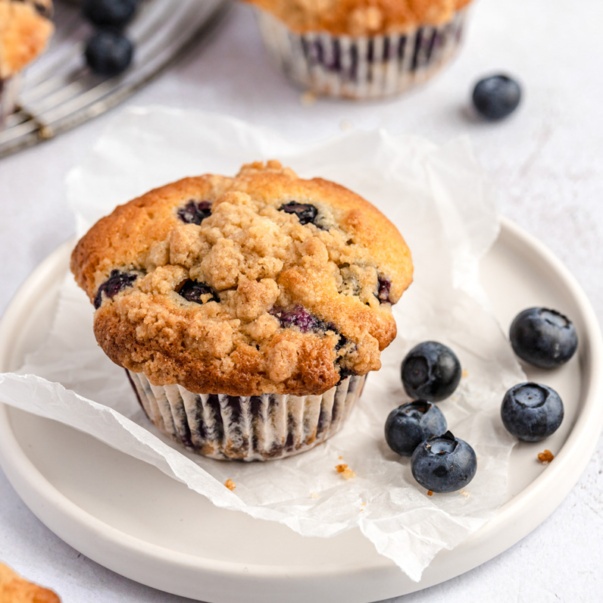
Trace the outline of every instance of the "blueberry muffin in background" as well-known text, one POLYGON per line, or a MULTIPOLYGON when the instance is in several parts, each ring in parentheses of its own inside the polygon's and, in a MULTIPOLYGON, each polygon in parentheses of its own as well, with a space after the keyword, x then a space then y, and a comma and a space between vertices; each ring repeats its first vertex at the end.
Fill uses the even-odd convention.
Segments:
POLYGON ((114 210, 90 229, 73 250, 71 266, 77 282, 95 306, 94 328, 97 341, 111 360, 126 369, 145 413, 160 430, 196 453, 219 459, 264 460, 288 456, 315 446, 337 431, 361 392, 367 372, 380 369, 380 352, 395 338, 396 328, 391 309, 412 281, 412 257, 396 227, 369 202, 338 184, 318 178, 304 180, 276 161, 245 165, 235 178, 215 175, 187 178, 154 190, 114 210))
POLYGON ((26 66, 39 56, 45 49, 53 31, 53 25, 51 21, 52 11, 52 0, 0 0, 0 127, 9 113, 13 111, 22 73, 26 66))
POLYGON ((257 18, 263 39, 269 53, 285 73, 295 82, 309 91, 321 95, 359 99, 379 98, 399 93, 427 80, 452 58, 459 46, 470 0, 245 0, 257 8, 257 18))

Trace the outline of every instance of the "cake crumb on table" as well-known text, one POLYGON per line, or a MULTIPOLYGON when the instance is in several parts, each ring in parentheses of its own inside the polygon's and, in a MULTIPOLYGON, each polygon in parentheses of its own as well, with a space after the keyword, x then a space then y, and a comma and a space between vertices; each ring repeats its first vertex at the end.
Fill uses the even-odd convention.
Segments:
POLYGON ((224 484, 226 488, 227 488, 232 491, 234 491, 236 488, 236 483, 231 479, 227 479, 224 484))
POLYGON ((313 105, 316 101, 317 99, 316 95, 313 92, 309 91, 305 91, 301 96, 300 100, 302 105, 307 106, 313 105))
POLYGON ((336 471, 345 479, 348 480, 354 478, 356 475, 354 471, 345 463, 342 463, 335 466, 336 471))
POLYGON ((538 453, 537 458, 538 461, 542 464, 548 464, 555 458, 553 454, 550 450, 546 449, 542 452, 538 453))
POLYGON ((433 496, 434 492, 432 490, 428 490, 427 493, 428 496, 433 496))

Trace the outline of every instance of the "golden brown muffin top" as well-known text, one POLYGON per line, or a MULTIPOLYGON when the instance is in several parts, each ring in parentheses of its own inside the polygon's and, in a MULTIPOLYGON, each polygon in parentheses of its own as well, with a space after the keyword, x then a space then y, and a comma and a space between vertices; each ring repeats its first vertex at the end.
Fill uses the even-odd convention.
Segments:
POLYGON ((395 338, 396 326, 390 309, 412 281, 411 254, 396 227, 370 203, 343 187, 322 179, 303 180, 277 162, 246 164, 235 178, 212 175, 187 178, 157 189, 115 209, 113 213, 97 222, 76 246, 70 263, 77 281, 97 307, 94 324, 97 340, 112 361, 135 372, 144 372, 154 385, 179 384, 193 392, 248 396, 265 393, 320 394, 337 384, 346 374, 365 374, 380 367, 380 352, 395 338))
POLYGON ((245 0, 271 13, 281 20, 292 30, 299 33, 323 31, 338 35, 374 35, 386 33, 405 31, 421 25, 437 25, 450 21, 455 11, 459 10, 469 4, 472 0, 245 0))
POLYGON ((43 52, 53 31, 53 26, 50 19, 52 11, 52 0, 0 0, 0 79, 6 79, 16 74, 43 52))

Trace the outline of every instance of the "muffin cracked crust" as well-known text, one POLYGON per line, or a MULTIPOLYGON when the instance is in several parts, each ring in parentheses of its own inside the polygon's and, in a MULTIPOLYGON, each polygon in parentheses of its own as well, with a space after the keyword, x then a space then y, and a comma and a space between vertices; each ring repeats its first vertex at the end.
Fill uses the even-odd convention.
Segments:
POLYGON ((235 178, 213 175, 187 178, 154 190, 122 206, 96 224, 76 245, 70 265, 77 281, 96 307, 94 329, 98 343, 114 362, 136 373, 144 373, 153 386, 177 384, 196 394, 218 393, 234 396, 322 394, 350 375, 363 375, 380 367, 379 353, 395 338, 396 326, 390 309, 412 281, 411 253, 394 225, 370 203, 343 187, 322 179, 303 180, 275 161, 245 165, 235 178))

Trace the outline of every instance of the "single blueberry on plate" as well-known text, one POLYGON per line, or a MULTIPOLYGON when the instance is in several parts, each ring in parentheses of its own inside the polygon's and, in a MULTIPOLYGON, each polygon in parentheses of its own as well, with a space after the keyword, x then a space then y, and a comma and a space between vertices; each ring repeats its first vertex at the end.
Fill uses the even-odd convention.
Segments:
POLYGON ((385 423, 385 438, 388 445, 393 451, 402 456, 411 456, 415 448, 423 441, 433 436, 444 434, 447 430, 447 421, 439 408, 430 402, 422 400, 418 400, 398 406, 390 412, 385 423))
POLYGON ((212 287, 205 283, 189 279, 182 282, 176 291, 181 296, 188 301, 200 304, 204 304, 210 301, 220 302, 220 299, 217 293, 212 287))
POLYGON ((82 0, 82 15, 91 23, 99 27, 124 27, 134 16, 140 0, 82 0))
POLYGON ((546 438, 555 432, 562 423, 564 415, 563 403, 558 393, 550 387, 541 384, 526 382, 514 386, 505 393, 501 407, 501 419, 507 431, 522 441, 531 442, 537 442, 546 438))
POLYGON ((315 223, 315 220, 318 214, 318 210, 314 205, 307 203, 300 203, 295 201, 291 201, 280 206, 279 210, 289 214, 295 214, 300 222, 303 226, 309 223, 315 223))
POLYGON ((128 68, 132 61, 134 50, 133 45, 129 39, 120 32, 111 30, 99 30, 90 38, 86 44, 84 53, 87 64, 94 74, 110 77, 120 74, 128 68))
POLYGON ((212 202, 208 201, 200 201, 190 200, 182 207, 178 208, 177 213, 178 216, 181 221, 188 224, 193 224, 200 225, 203 220, 211 215, 212 202))
POLYGON ((108 279, 99 286, 94 301, 94 306, 97 310, 101 305, 104 298, 112 298, 124 289, 132 286, 134 282, 138 277, 138 274, 134 273, 128 273, 115 269, 111 271, 108 279))
POLYGON ((519 105, 521 98, 521 88, 517 81, 506 75, 500 74, 487 77, 478 81, 473 90, 472 97, 473 103, 477 111, 481 116, 490 121, 496 121, 504 118, 511 114, 519 105))
POLYGON ((434 436, 420 443, 415 449, 411 458, 411 469, 413 476, 420 485, 433 492, 442 493, 457 491, 470 483, 477 471, 477 459, 474 449, 466 442, 456 437, 449 431, 440 436, 434 436))
POLYGON ((406 356, 401 364, 401 378, 406 393, 414 399, 422 399, 437 402, 446 398, 454 392, 461 380, 461 365, 455 353, 448 347, 438 342, 432 341, 428 341, 417 344, 406 356))
POLYGON ((533 307, 522 311, 516 316, 511 325, 509 334, 512 347, 517 356, 526 362, 539 368, 550 369, 557 367, 567 362, 574 354, 577 348, 578 342, 576 330, 572 322, 565 316, 555 310, 539 307, 533 307))

